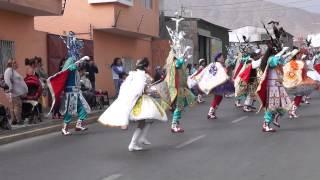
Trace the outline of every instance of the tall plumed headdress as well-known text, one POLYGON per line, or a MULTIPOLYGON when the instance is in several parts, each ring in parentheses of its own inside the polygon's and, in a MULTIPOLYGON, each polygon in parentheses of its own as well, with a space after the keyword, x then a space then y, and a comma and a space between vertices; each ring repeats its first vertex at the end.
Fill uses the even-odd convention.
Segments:
POLYGON ((258 45, 251 42, 250 40, 250 36, 248 37, 244 35, 242 37, 242 42, 239 38, 237 34, 238 42, 239 40, 238 44, 235 45, 239 50, 241 54, 245 56, 249 55, 253 53, 258 49, 259 49, 258 45))
POLYGON ((264 23, 262 21, 263 26, 267 33, 270 38, 271 42, 271 44, 270 44, 275 52, 279 52, 281 51, 283 47, 281 39, 281 37, 285 37, 286 35, 286 33, 283 27, 278 27, 280 23, 275 21, 272 21, 267 24, 271 25, 273 25, 272 26, 274 37, 272 36, 264 23))
POLYGON ((68 57, 72 57, 75 61, 79 60, 81 56, 81 52, 80 52, 84 45, 84 43, 83 41, 76 38, 76 36, 74 32, 70 31, 66 37, 66 38, 61 37, 63 40, 68 50, 68 57))
POLYGON ((184 59, 186 60, 192 57, 191 52, 192 49, 191 46, 188 46, 186 41, 185 36, 186 35, 184 31, 179 31, 179 27, 182 20, 183 22, 184 18, 180 17, 177 12, 176 14, 176 17, 172 18, 172 19, 175 23, 176 28, 173 30, 167 26, 167 29, 171 39, 171 48, 174 53, 176 58, 179 59, 184 59))

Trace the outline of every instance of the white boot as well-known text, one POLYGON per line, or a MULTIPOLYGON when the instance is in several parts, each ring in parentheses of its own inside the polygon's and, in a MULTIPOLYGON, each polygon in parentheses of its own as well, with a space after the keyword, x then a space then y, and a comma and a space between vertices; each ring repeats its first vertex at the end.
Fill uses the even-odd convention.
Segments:
POLYGON ((239 108, 240 107, 242 107, 241 102, 241 100, 236 100, 235 102, 235 106, 239 108))
POLYGON ((276 130, 270 127, 268 123, 264 122, 263 124, 262 131, 265 132, 276 132, 276 130))
POLYGON ((63 127, 61 131, 62 135, 66 136, 71 135, 71 132, 69 130, 69 126, 66 122, 65 124, 64 122, 63 127))
POLYGON ((197 97, 197 101, 199 104, 204 102, 203 98, 202 100, 202 95, 199 94, 197 97))
POLYGON ((150 122, 149 124, 148 122, 143 129, 141 135, 141 137, 140 137, 138 142, 140 143, 138 144, 151 145, 151 144, 147 139, 146 137, 149 130, 151 126, 150 122))
POLYGON ((298 108, 296 105, 293 105, 291 110, 289 112, 289 117, 290 119, 297 118, 298 118, 298 114, 297 116, 296 112, 298 108))
POLYGON ((83 126, 83 121, 79 120, 78 120, 76 124, 75 131, 85 131, 89 129, 83 126))
POLYGON ((179 126, 179 124, 172 123, 171 128, 171 132, 174 133, 183 133, 184 131, 184 129, 179 126))
POLYGON ((136 128, 132 137, 132 139, 128 147, 128 150, 131 151, 139 151, 143 150, 143 148, 137 145, 139 144, 137 142, 141 134, 142 130, 140 128, 136 128))
POLYGON ((217 116, 215 114, 215 109, 212 107, 210 107, 207 117, 209 119, 217 119, 217 116))

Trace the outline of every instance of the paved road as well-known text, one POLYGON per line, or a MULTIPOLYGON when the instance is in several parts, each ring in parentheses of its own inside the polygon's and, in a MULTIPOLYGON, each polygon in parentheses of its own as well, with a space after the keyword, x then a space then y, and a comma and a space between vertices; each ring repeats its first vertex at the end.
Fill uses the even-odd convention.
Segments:
POLYGON ((221 118, 213 122, 205 119, 208 103, 197 106, 185 113, 183 124, 186 130, 185 134, 175 135, 171 134, 168 128, 169 124, 154 124, 149 138, 153 144, 150 149, 143 152, 134 153, 126 151, 133 130, 132 126, 129 131, 123 131, 116 129, 107 129, 97 124, 90 127, 90 131, 84 134, 78 134, 68 137, 63 137, 58 133, 51 134, 6 145, 0 147, 0 180, 166 180, 279 180, 319 180, 320 174, 320 108, 320 99, 314 99, 311 106, 304 105, 301 110, 305 113, 300 119, 292 121, 285 118, 281 121, 282 128, 275 134, 266 134, 261 132, 262 115, 247 114, 235 109, 230 99, 223 102, 218 114, 221 118))

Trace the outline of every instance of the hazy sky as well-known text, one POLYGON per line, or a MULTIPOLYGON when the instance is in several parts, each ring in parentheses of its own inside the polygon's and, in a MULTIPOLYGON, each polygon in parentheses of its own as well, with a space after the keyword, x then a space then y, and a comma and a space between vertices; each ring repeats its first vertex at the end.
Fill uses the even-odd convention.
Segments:
POLYGON ((301 8, 314 13, 319 13, 320 15, 320 0, 265 0, 268 1, 280 4, 287 6, 289 6, 301 8))

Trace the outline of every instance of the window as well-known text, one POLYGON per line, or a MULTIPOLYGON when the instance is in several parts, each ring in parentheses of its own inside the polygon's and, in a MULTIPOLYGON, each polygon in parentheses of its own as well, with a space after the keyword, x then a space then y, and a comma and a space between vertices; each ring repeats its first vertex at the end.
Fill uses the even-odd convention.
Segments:
POLYGON ((147 9, 152 9, 153 5, 152 0, 142 0, 142 2, 143 6, 147 9))
POLYGON ((0 74, 3 74, 6 68, 7 63, 10 58, 15 58, 15 52, 14 43, 13 41, 1 40, 0 41, 0 74))

